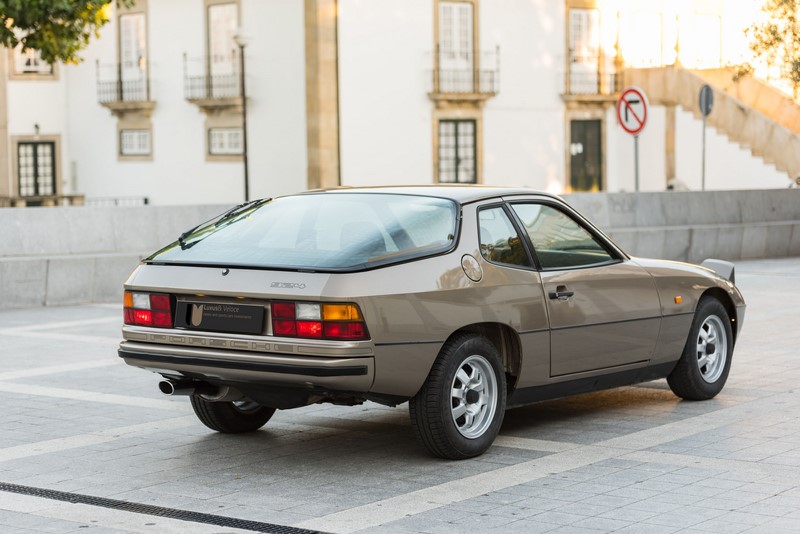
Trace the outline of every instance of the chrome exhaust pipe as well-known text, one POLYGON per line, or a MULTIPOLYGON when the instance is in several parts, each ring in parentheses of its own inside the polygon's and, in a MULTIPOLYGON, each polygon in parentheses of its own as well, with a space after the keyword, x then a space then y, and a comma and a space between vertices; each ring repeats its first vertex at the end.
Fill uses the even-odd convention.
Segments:
POLYGON ((192 380, 171 380, 167 379, 159 382, 158 387, 163 394, 171 396, 185 396, 211 394, 216 393, 217 389, 209 384, 203 382, 192 380))

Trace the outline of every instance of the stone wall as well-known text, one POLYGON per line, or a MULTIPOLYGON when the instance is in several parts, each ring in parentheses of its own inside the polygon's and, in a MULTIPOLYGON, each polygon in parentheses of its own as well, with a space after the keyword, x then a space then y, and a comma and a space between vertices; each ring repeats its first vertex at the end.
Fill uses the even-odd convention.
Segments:
POLYGON ((224 210, 228 206, 195 206, 163 207, 143 206, 139 207, 89 207, 11 208, 0 209, 0 308, 8 308, 73 304, 91 302, 121 302, 122 283, 142 258, 175 240, 184 231, 224 210))
POLYGON ((730 260, 800 256, 800 190, 795 189, 697 192, 693 191, 678 192, 575 194, 565 196, 567 201, 612 237, 617 244, 631 255, 694 262, 710 258, 730 260))
MULTIPOLYGON (((181 232, 223 211, 227 206, 206 206, 15 208, 0 209, 0 308, 11 308, 96 302, 120 302, 122 283, 142 258, 176 239, 181 232)), ((783 190, 643 193, 586 193, 567 195, 567 200, 632 255, 697 262, 710 257, 728 260, 800 256, 800 190, 783 190)))

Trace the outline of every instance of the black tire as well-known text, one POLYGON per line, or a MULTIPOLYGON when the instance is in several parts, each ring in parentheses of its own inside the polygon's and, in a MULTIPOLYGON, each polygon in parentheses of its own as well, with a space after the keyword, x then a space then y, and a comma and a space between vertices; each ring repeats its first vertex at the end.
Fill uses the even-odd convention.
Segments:
POLYGON ((722 390, 727 380, 731 364, 734 345, 730 318, 724 306, 713 297, 704 297, 699 302, 682 356, 666 380, 674 394, 686 400, 705 400, 713 398, 722 390), (715 342, 704 342, 703 336, 708 337, 713 330, 715 342), (703 365, 704 361, 708 362, 712 356, 714 362, 703 365), (710 354, 709 345, 713 350, 714 354, 710 354), (724 362, 717 361, 724 356, 724 362))
POLYGON ((456 460, 474 457, 482 454, 490 447, 499 431, 505 412, 507 391, 504 370, 496 348, 490 341, 477 335, 463 334, 449 340, 441 350, 422 388, 409 402, 409 410, 412 426, 419 441, 434 456, 456 460), (468 376, 480 378, 481 382, 465 384, 457 375, 460 370, 468 376), (453 392, 459 384, 463 392, 463 397, 454 397, 453 392), (462 409, 467 411, 456 419, 462 409), (476 411, 475 415, 468 415, 470 410, 476 411))
POLYGON ((274 408, 265 407, 251 401, 237 402, 210 402, 197 395, 192 395, 190 399, 195 414, 204 425, 213 430, 224 433, 243 433, 256 431, 266 424, 275 412, 274 408))

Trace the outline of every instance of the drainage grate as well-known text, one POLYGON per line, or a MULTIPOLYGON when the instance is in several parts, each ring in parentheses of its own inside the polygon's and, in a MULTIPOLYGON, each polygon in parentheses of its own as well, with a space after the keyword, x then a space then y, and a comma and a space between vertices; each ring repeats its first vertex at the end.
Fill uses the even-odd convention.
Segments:
POLYGON ((322 534, 317 531, 267 523, 196 512, 99 497, 0 482, 0 491, 78 504, 83 504, 124 511, 179 520, 247 530, 271 534, 322 534))

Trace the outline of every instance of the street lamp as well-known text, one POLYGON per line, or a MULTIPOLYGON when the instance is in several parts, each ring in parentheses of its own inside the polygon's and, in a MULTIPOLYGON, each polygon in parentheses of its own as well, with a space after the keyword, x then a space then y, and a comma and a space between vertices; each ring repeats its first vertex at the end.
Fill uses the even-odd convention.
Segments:
POLYGON ((242 104, 242 141, 244 174, 244 191, 245 201, 250 201, 249 190, 248 165, 247 128, 247 98, 245 86, 245 63, 244 50, 249 42, 248 36, 239 27, 234 36, 234 40, 239 49, 240 93, 242 104))

